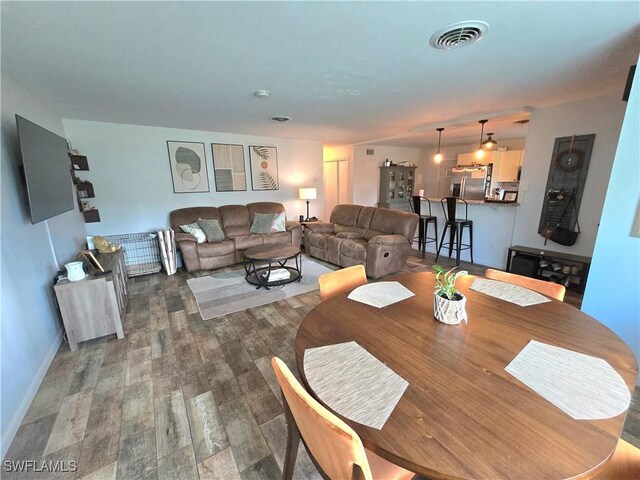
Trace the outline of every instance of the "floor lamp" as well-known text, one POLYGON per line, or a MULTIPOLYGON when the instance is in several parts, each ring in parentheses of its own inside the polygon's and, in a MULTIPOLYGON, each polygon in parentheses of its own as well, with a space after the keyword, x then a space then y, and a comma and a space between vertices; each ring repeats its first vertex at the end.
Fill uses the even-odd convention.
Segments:
POLYGON ((316 199, 317 191, 316 193, 316 188, 299 188, 299 198, 306 201, 307 214, 305 221, 309 221, 310 217, 309 206, 310 200, 316 199))

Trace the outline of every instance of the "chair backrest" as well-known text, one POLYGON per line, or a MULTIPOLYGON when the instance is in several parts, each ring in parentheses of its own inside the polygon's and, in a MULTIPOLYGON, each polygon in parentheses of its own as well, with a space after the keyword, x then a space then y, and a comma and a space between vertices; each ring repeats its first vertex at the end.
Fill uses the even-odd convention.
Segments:
POLYGON ((456 210, 458 201, 462 202, 465 207, 465 215, 464 220, 468 220, 468 204, 463 198, 449 196, 441 199, 441 203, 446 222, 452 222, 456 220, 456 210))
POLYGON ((364 265, 356 265, 320 275, 318 279, 320 295, 321 300, 323 301, 339 293, 349 291, 359 286, 367 283, 366 271, 364 265))
POLYGON ((635 480, 640 478, 640 449, 630 444, 622 439, 619 439, 617 445, 611 458, 597 474, 591 479, 596 480, 635 480))
POLYGON ((420 216, 432 216, 431 207, 431 202, 427 199, 420 196, 412 196, 409 200, 409 204, 412 212, 417 214, 420 216), (427 206, 428 211, 423 211, 422 207, 423 205, 427 206))
POLYGON ((347 479, 352 478, 354 464, 359 466, 365 479, 371 480, 372 476, 366 453, 361 440, 353 429, 315 400, 298 382, 284 362, 275 356, 272 360, 272 366, 286 402, 303 439, 309 451, 328 478, 337 479, 347 479))
POLYGON ((518 285, 543 294, 561 301, 563 301, 566 292, 566 288, 562 285, 547 281, 493 269, 487 269, 485 272, 485 277, 491 279, 501 281, 512 284, 518 285))

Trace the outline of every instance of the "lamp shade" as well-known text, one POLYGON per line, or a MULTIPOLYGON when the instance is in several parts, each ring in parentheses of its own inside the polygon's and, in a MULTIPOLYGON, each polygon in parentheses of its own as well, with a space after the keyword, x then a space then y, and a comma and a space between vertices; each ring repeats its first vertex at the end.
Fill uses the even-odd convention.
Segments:
POLYGON ((299 188, 299 198, 303 200, 311 200, 316 199, 316 188, 299 188))

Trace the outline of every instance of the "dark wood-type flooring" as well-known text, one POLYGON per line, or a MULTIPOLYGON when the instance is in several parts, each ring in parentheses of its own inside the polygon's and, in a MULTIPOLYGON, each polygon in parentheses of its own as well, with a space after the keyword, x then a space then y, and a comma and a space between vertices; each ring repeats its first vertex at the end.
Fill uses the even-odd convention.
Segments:
MULTIPOLYGON (((182 271, 173 277, 162 273, 129 279, 130 299, 125 320, 125 339, 117 340, 114 335, 81 344, 79 351, 72 353, 64 343, 53 361, 4 460, 23 460, 76 462, 78 471, 19 475, 3 471, 2 478, 127 479, 277 479, 281 477, 286 439, 286 429, 280 394, 270 363, 271 355, 278 355, 295 373, 294 342, 297 328, 305 316, 320 301, 317 291, 203 322, 186 280, 194 275, 182 271)), ((622 437, 640 447, 640 389, 636 389, 622 437)), ((295 478, 321 478, 301 446, 295 473, 295 478)), ((431 254, 424 260, 416 252, 403 268, 404 273, 431 269, 434 258, 431 254)), ((486 267, 462 263, 469 273, 482 275, 486 267)), ((579 307, 581 297, 569 294, 567 301, 579 307)), ((449 259, 441 259, 440 265, 454 265, 449 259)), ((213 273, 200 271, 199 276, 213 273)))

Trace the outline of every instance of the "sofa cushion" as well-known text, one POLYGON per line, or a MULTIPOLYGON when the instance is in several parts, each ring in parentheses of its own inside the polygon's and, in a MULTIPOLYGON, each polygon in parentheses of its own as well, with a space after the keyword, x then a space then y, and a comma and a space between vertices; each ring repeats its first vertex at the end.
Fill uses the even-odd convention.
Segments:
MULTIPOLYGON (((357 227, 358 216, 363 207, 359 205, 348 205, 339 205, 335 206, 331 213, 330 219, 330 223, 336 224, 342 227, 357 227)), ((335 234, 339 232, 334 230, 335 234)))
POLYGON ((249 230, 251 233, 258 234, 266 234, 270 233, 274 220, 275 214, 269 213, 270 214, 254 213, 252 223, 249 230))
POLYGON ((291 245, 291 232, 285 231, 286 232, 281 232, 266 234, 261 235, 264 245, 291 245))
POLYGON ((373 216, 377 208, 368 206, 367 207, 363 207, 358 216, 357 227, 364 230, 368 230, 370 227, 370 223, 373 216))
POLYGON ((344 231, 336 234, 337 239, 338 238, 345 239, 359 239, 363 238, 365 231, 363 230, 355 230, 353 231, 344 231))
POLYGON ((189 208, 184 208, 175 210, 171 212, 169 217, 170 225, 174 230, 178 229, 180 225, 190 224, 196 222, 199 218, 220 220, 220 213, 218 207, 191 207, 189 208))
POLYGON ((254 213, 263 213, 261 214, 270 213, 274 214, 285 213, 286 216, 285 208, 283 204, 275 202, 254 202, 246 205, 250 218, 253 218, 254 213))
POLYGON ((367 241, 360 239, 348 239, 343 241, 340 245, 340 255, 352 258, 363 262, 366 260, 367 250, 367 241))
POLYGON ((195 223, 184 225, 179 226, 184 232, 189 234, 195 237, 198 243, 202 243, 207 240, 205 234, 199 226, 197 222, 195 223))
POLYGON ((205 234, 206 238, 208 242, 218 242, 224 240, 225 236, 221 228, 219 221, 217 220, 198 219, 197 223, 205 234))
POLYGON ((287 230, 286 225, 286 218, 285 213, 278 213, 280 214, 275 214, 272 224, 270 233, 284 232, 287 230))
POLYGON ((222 226, 227 237, 230 238, 243 235, 248 235, 251 222, 248 209, 243 205, 226 205, 219 207, 219 210, 222 222, 222 226))
POLYGON ((232 237, 236 250, 245 250, 257 246, 263 246, 263 236, 258 234, 249 234, 247 235, 241 235, 232 237))
POLYGON ((311 233, 308 237, 308 243, 312 246, 321 249, 325 250, 327 247, 327 242, 329 237, 333 237, 333 234, 317 233, 311 233))
POLYGON ((203 258, 208 257, 213 257, 225 255, 233 253, 235 249, 234 244, 232 240, 227 239, 217 242, 210 242, 199 244, 197 246, 197 251, 199 256, 203 258))
POLYGON ((413 238, 417 224, 418 218, 416 214, 393 209, 377 208, 373 215, 369 226, 370 230, 365 234, 364 238, 368 240, 376 235, 385 234, 393 234, 402 235, 409 240, 413 238))

